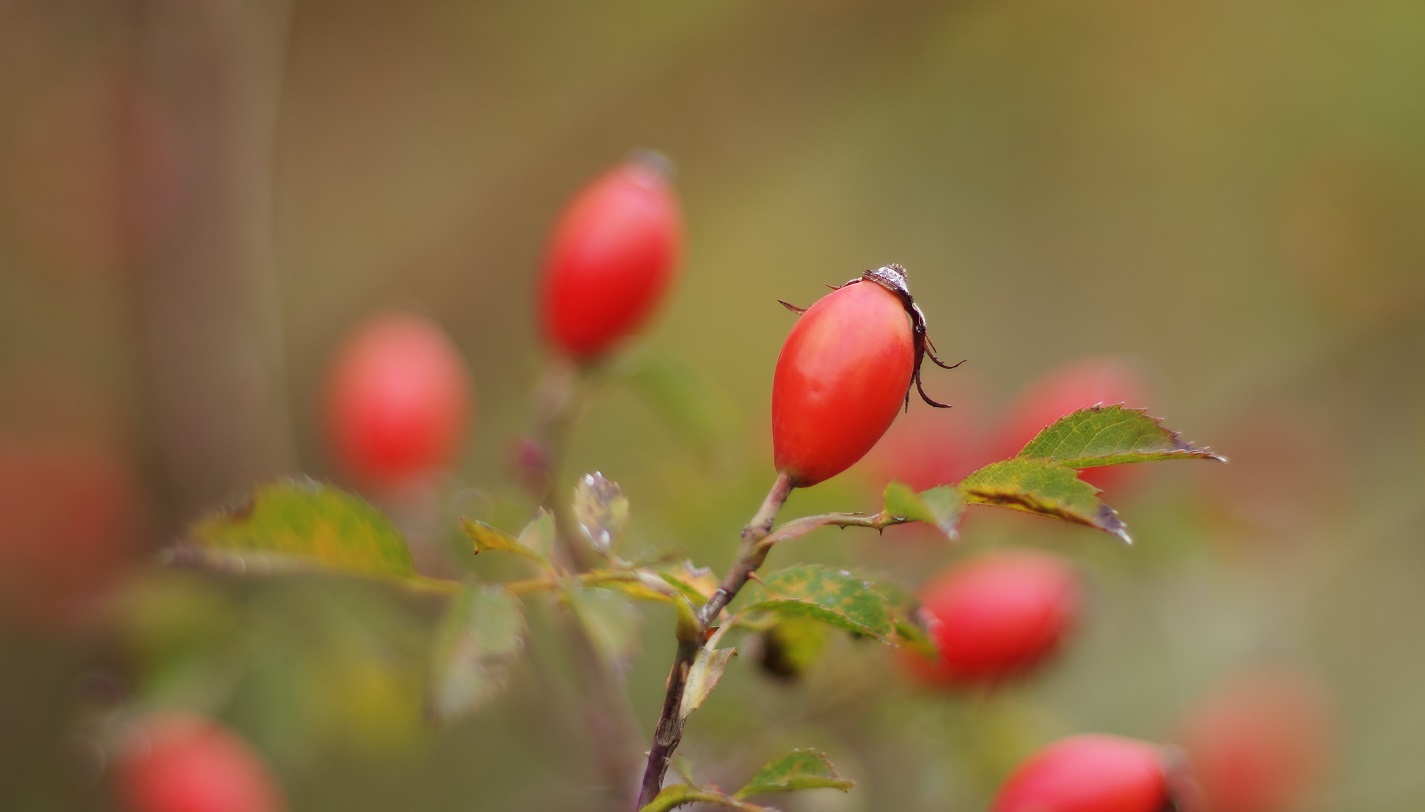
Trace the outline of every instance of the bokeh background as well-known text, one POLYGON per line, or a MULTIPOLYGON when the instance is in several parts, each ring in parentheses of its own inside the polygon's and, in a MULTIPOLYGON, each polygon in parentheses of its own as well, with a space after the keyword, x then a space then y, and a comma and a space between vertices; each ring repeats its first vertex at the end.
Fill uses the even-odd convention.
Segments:
MULTIPOLYGON (((421 501, 388 507, 415 539, 453 550, 456 516, 477 514, 515 530, 526 513, 508 469, 510 441, 530 428, 530 397, 546 355, 531 314, 544 237, 568 195, 635 147, 656 148, 676 164, 689 247, 676 292, 632 352, 684 367, 702 407, 690 433, 623 386, 601 387, 577 431, 569 465, 618 479, 633 502, 632 549, 676 548, 719 568, 771 478, 767 412, 772 365, 791 318, 775 300, 806 303, 867 267, 903 262, 944 356, 970 359, 959 371, 927 375, 931 393, 961 405, 955 436, 971 447, 1031 383, 1067 363, 1107 355, 1139 365, 1154 414, 1233 461, 1153 466, 1114 501, 1136 535, 1131 549, 1091 532, 972 514, 959 547, 898 535, 825 532, 776 555, 851 563, 912 585, 971 550, 1009 544, 1056 548, 1078 561, 1093 598, 1076 638, 1050 670, 997 691, 929 692, 901 679, 894 657, 846 641, 795 685, 769 680, 744 656, 689 726, 685 746, 701 775, 730 784, 789 745, 823 748, 860 787, 787 801, 787 809, 981 809, 1011 765, 1055 735, 1094 729, 1172 742, 1196 703, 1232 675, 1270 663, 1310 679, 1329 709, 1320 767, 1295 809, 1390 812, 1425 807, 1419 736, 1425 728, 1425 537, 1425 376, 1425 7, 1408 1, 996 2, 411 3, 316 0, 0 0, 0 486, 0 574, 8 604, 0 655, 0 808, 109 809, 106 743, 135 709, 185 706, 225 720, 265 753, 298 810, 597 808, 599 772, 577 705, 581 677, 554 643, 535 643, 506 700, 442 730, 420 720, 421 671, 431 611, 373 588, 321 582, 248 583, 153 571, 141 563, 200 513, 270 476, 300 472, 341 481, 322 441, 321 380, 339 339, 369 314, 399 307, 429 315, 453 337, 474 376, 479 409, 459 466, 421 501), (80 618, 62 598, 104 595, 80 618)), ((630 691, 645 731, 654 719, 672 646, 666 615, 644 616, 647 643, 630 670, 630 691)), ((875 508, 878 467, 870 464, 793 499, 787 513, 875 508)), ((507 574, 481 561, 478 578, 507 574)))

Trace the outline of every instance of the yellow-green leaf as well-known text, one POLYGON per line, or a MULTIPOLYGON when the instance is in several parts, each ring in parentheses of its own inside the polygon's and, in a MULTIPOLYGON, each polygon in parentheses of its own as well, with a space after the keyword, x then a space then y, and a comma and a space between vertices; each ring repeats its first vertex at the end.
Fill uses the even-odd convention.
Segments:
POLYGON ((409 577, 415 572, 407 544, 395 527, 375 508, 356 495, 310 480, 280 480, 259 486, 242 502, 209 514, 189 527, 184 535, 181 552, 197 553, 183 557, 201 562, 204 551, 216 553, 233 569, 244 560, 305 562, 316 567, 358 574, 409 577))
POLYGON ((522 605, 517 597, 500 585, 483 585, 464 590, 452 600, 437 631, 432 651, 432 681, 429 700, 430 715, 442 721, 447 721, 474 710, 489 700, 505 687, 511 663, 523 652, 526 629, 522 605))
POLYGON ((918 493, 902 483, 892 481, 887 484, 883 495, 885 512, 889 515, 927 524, 938 529, 952 540, 956 537, 956 530, 964 505, 964 499, 954 487, 947 485, 935 487, 918 493))
POLYGON ((889 616, 886 599, 874 585, 849 572, 818 565, 799 565, 777 572, 749 591, 748 603, 742 608, 741 613, 769 613, 781 618, 810 618, 888 643, 893 643, 894 629, 889 616))
POLYGON ((1126 528, 1113 509, 1098 498, 1098 489, 1078 478, 1076 470, 1043 458, 1014 458, 987 465, 968 476, 960 483, 959 488, 967 503, 997 506, 1051 517, 1105 531, 1130 541, 1126 528))
POLYGON ((854 782, 840 777, 826 756, 816 751, 799 749, 765 765, 733 796, 739 799, 775 793, 808 789, 831 788, 847 791, 854 786, 854 782))
MULTIPOLYGON (((467 518, 460 518, 460 527, 473 542, 476 554, 493 551, 507 552, 522 556, 545 566, 549 563, 545 555, 523 541, 524 537, 531 532, 528 527, 518 539, 490 525, 480 521, 467 518)), ((537 518, 531 526, 536 526, 542 520, 537 518)))
POLYGON ((1038 457, 1049 459, 1071 468, 1079 468, 1174 459, 1199 459, 1226 460, 1208 449, 1195 446, 1142 411, 1118 405, 1100 405, 1079 410, 1061 418, 1041 431, 1016 455, 1021 458, 1038 457))

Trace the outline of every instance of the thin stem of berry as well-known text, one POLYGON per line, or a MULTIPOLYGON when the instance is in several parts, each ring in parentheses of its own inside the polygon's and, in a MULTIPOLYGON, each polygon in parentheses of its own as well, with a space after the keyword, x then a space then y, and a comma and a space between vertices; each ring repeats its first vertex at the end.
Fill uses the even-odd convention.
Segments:
POLYGON ((688 678, 699 651, 704 647, 707 632, 722 610, 730 603, 765 560, 771 547, 762 543, 772 531, 775 520, 794 487, 790 475, 780 473, 758 511, 741 532, 738 553, 732 567, 717 589, 697 613, 699 627, 692 636, 680 634, 678 649, 668 679, 664 702, 648 754, 637 810, 651 802, 660 792, 674 752, 681 742, 685 719, 681 711, 688 678))

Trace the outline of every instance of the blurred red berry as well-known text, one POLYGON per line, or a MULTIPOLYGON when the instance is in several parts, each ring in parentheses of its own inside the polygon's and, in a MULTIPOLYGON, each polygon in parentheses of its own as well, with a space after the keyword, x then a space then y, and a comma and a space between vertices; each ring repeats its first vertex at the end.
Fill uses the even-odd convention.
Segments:
POLYGON ((676 274, 683 247, 683 218, 664 165, 646 158, 631 160, 598 177, 576 195, 556 222, 546 253, 540 293, 541 318, 546 339, 561 352, 581 362, 596 360, 643 325, 662 299, 676 274))
POLYGON ((1285 812, 1302 808, 1302 802, 1321 777, 1327 763, 1331 735, 1327 702, 1319 686, 1304 673, 1281 667, 1261 668, 1233 677, 1187 712, 1181 737, 1206 805, 1205 812, 1285 812))
POLYGON ((137 476, 128 463, 102 444, 64 435, 0 437, 0 611, 24 625, 47 629, 66 627, 88 618, 95 603, 113 587, 140 552, 147 510, 137 476))
POLYGON ((142 719, 136 732, 125 741, 115 763, 116 789, 124 812, 278 812, 286 808, 280 787, 263 759, 238 735, 216 722, 196 715, 169 713, 142 719))
MULTIPOLYGON (((1060 418, 1077 410, 1099 404, 1109 405, 1122 404, 1131 408, 1145 408, 1151 405, 1152 388, 1139 366, 1123 358, 1105 357, 1083 359, 1066 364, 1051 371, 1023 390, 1009 410, 996 438, 994 459, 1013 457, 1043 429, 1060 418)), ((1080 477, 1104 490, 1118 490, 1128 484, 1134 472, 1131 464, 1084 469, 1080 477)))
POLYGON ((952 566, 928 583, 920 592, 921 605, 939 656, 933 661, 916 654, 907 654, 912 670, 930 682, 952 685, 993 683, 1024 674, 1054 654, 1076 621, 1080 607, 1080 591, 1076 572, 1067 560, 1046 552, 1020 550, 991 552, 952 566))
POLYGON ((474 407, 473 385, 464 362, 447 335, 427 319, 407 314, 387 314, 368 321, 344 342, 329 371, 325 391, 325 413, 330 446, 345 472, 365 487, 381 491, 393 490, 449 467, 459 453, 474 407))
POLYGON ((1062 739, 1041 750, 1017 768, 1006 781, 992 804, 991 812, 1165 812, 1174 808, 1162 752, 1157 746, 1138 740, 1102 734, 1081 734, 1062 739))

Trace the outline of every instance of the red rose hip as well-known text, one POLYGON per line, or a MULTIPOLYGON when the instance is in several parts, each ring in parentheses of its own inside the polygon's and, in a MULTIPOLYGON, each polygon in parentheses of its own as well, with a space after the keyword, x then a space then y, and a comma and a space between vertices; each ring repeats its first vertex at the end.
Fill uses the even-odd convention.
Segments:
POLYGON ((1077 576, 1069 561, 1049 553, 1026 550, 988 553, 951 567, 921 590, 920 600, 939 656, 935 661, 909 653, 911 667, 930 682, 957 685, 997 682, 1023 673, 1042 663, 1056 652, 1079 615, 1080 595, 1077 576))
POLYGON ((546 339, 559 351, 582 363, 596 360, 645 323, 674 279, 683 248, 682 213, 664 167, 654 157, 630 160, 595 179, 571 200, 554 227, 545 257, 540 293, 541 322, 546 339))
POLYGON ((435 324, 415 315, 396 313, 373 318, 347 339, 333 363, 326 383, 325 410, 330 445, 343 469, 363 486, 387 492, 449 466, 458 454, 473 406, 473 389, 466 366, 449 338, 435 324))
MULTIPOLYGON (((772 400, 772 426, 775 466, 799 488, 814 485, 842 472, 864 456, 889 427, 904 404, 908 405, 911 385, 920 386, 920 362, 926 354, 943 367, 926 337, 924 319, 907 290, 904 268, 894 265, 872 271, 833 290, 805 311, 787 305, 801 315, 782 347, 775 369, 772 400)), ((930 400, 921 389, 921 396, 932 405, 943 406, 930 400)))
POLYGON ((1324 774, 1330 760, 1331 724, 1328 701, 1321 687, 1307 674, 1280 665, 1255 668, 1234 676, 1194 706, 1187 714, 1180 738, 1209 811, 1214 812, 1288 812, 1302 808, 1324 774))
POLYGON ((116 787, 123 812, 278 812, 286 808, 280 788, 265 762, 244 740, 217 722, 195 715, 173 713, 154 716, 141 721, 137 732, 126 741, 115 763, 116 787))
POLYGON ((1169 782, 1162 751, 1157 746, 1138 740, 1102 734, 1080 734, 1060 740, 1041 750, 1012 773, 992 803, 991 812, 1163 812, 1172 808, 1169 782))

